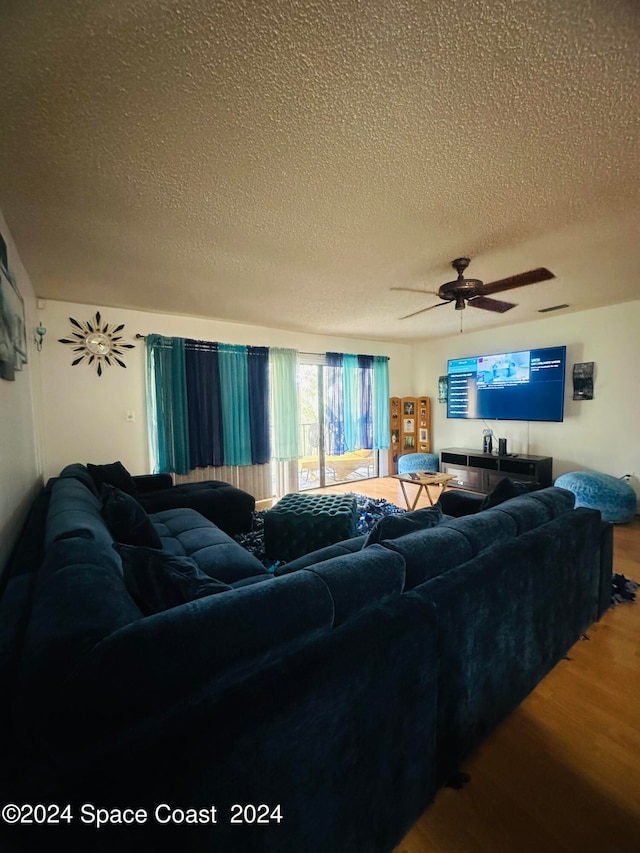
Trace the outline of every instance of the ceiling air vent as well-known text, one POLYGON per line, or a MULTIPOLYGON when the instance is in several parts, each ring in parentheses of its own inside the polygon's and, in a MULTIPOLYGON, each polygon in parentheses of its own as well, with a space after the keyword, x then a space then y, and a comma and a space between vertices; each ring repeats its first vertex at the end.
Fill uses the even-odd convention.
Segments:
POLYGON ((560 305, 553 306, 546 308, 542 309, 538 309, 538 313, 545 313, 554 311, 570 307, 568 304, 558 304, 560 305))

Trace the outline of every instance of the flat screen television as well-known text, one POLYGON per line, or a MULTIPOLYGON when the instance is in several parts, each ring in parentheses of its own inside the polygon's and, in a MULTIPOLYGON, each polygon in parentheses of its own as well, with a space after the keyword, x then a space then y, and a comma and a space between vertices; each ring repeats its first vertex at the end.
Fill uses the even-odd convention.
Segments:
POLYGON ((454 359, 448 360, 447 418, 460 418, 559 422, 563 419, 565 379, 566 346, 559 346, 454 359))

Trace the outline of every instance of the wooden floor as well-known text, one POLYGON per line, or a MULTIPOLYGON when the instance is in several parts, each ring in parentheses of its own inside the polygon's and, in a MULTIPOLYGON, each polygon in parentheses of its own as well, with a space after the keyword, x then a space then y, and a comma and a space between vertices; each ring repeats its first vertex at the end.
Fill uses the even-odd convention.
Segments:
MULTIPOLYGON (((614 606, 588 632, 588 640, 580 641, 518 708, 473 755, 463 768, 472 779, 462 790, 443 789, 393 853, 567 853, 640 853, 640 595, 638 602, 614 606)), ((614 571, 640 582, 640 517, 630 523, 614 527, 614 571)), ((387 477, 323 490, 329 492, 354 491, 405 505, 398 481, 387 477)), ((417 506, 429 505, 423 496, 417 506)))

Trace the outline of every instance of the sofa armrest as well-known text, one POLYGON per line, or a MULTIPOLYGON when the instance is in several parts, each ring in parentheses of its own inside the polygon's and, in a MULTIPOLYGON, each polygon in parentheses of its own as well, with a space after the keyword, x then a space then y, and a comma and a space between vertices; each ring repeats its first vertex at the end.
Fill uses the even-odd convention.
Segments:
MULTIPOLYGON (((64 769, 67 788, 59 784, 51 788, 74 803, 95 802, 110 805, 132 802, 152 813, 158 803, 210 808, 214 803, 219 817, 217 824, 167 827, 150 820, 136 829, 137 849, 162 849, 170 830, 179 850, 228 850, 241 849, 269 853, 285 850, 304 850, 313 853, 340 849, 347 837, 352 850, 390 850, 431 801, 435 790, 437 640, 434 607, 412 594, 378 604, 336 629, 286 647, 287 652, 232 671, 213 667, 187 690, 174 690, 140 719, 134 705, 149 685, 132 682, 133 693, 96 673, 97 692, 85 691, 62 712, 61 723, 73 742, 51 735, 58 750, 55 765, 64 769), (233 803, 278 804, 283 821, 239 827, 228 821, 233 803), (337 807, 348 792, 348 808, 337 807)), ((140 675, 163 683, 165 656, 147 658, 140 675)), ((194 648, 175 648, 190 666, 194 648)), ((107 849, 122 849, 121 832, 107 849)), ((214 637, 201 634, 203 645, 214 644, 214 637)), ((107 825, 100 836, 111 841, 107 825)))
POLYGON ((331 594, 322 580, 304 573, 202 598, 142 619, 128 619, 126 614, 116 614, 113 632, 91 647, 88 639, 86 653, 75 652, 74 667, 59 665, 54 687, 61 707, 68 706, 54 726, 51 718, 44 720, 38 709, 51 698, 53 678, 40 677, 26 681, 20 707, 21 725, 35 737, 42 727, 54 749, 62 749, 76 739, 72 708, 84 706, 92 723, 86 734, 88 739, 104 740, 112 729, 117 730, 122 721, 114 716, 108 704, 119 701, 121 715, 141 719, 193 690, 196 686, 230 671, 258 666, 271 657, 277 657, 285 650, 331 631, 335 612, 331 594), (97 719, 104 704, 105 716, 98 726, 97 719))
POLYGON ((161 474, 142 475, 134 476, 133 478, 137 491, 142 494, 148 492, 157 491, 173 487, 173 479, 171 475, 167 473, 159 473, 161 474))

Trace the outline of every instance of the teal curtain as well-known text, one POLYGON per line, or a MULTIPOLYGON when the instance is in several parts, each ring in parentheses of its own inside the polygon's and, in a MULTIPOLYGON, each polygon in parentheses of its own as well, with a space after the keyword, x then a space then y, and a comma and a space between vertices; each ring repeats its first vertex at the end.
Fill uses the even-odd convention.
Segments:
POLYGON ((358 424, 359 416, 358 360, 356 354, 343 354, 342 361, 343 418, 344 422, 344 445, 346 453, 360 448, 358 424))
POLYGON ((218 344, 218 356, 222 409, 224 456, 225 465, 251 465, 251 437, 248 392, 248 378, 247 347, 240 345, 218 344))
POLYGON ((389 447, 389 395, 388 356, 373 356, 373 450, 385 449, 389 447))
POLYGON ((273 447, 272 458, 281 461, 287 461, 297 459, 299 455, 298 439, 299 427, 297 392, 297 375, 298 353, 296 349, 278 348, 270 348, 269 353, 273 434, 273 447))
POLYGON ((190 471, 187 391, 185 373, 185 341, 181 338, 171 338, 153 334, 147 336, 148 420, 154 473, 171 473, 186 474, 190 471))

